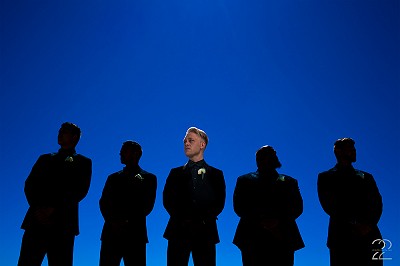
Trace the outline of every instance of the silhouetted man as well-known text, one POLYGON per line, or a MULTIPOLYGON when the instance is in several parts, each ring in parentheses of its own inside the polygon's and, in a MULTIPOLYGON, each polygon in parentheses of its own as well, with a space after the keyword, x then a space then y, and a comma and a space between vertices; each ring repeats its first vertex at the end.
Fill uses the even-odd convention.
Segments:
POLYGON ((142 148, 137 142, 131 141, 127 141, 123 143, 120 153, 121 163, 126 166, 121 171, 111 174, 107 179, 100 201, 100 209, 105 221, 101 238, 100 266, 118 266, 123 258, 125 266, 146 266, 146 245, 148 241, 146 222, 146 216, 150 214, 154 206, 156 195, 157 180, 155 175, 148 172, 140 168, 139 161, 142 155, 142 148))
POLYGON ((167 178, 163 193, 163 204, 170 216, 164 236, 168 241, 167 258, 167 266, 183 266, 188 264, 190 253, 192 253, 193 261, 195 266, 212 266, 216 265, 216 245, 219 241, 219 237, 216 223, 217 217, 222 211, 224 207, 226 194, 224 177, 222 171, 207 164, 204 160, 204 152, 208 143, 208 137, 204 131, 193 127, 188 129, 184 138, 184 151, 189 160, 184 166, 178 167, 171 170, 167 178))
POLYGON ((79 234, 78 209, 79 202, 87 195, 91 181, 92 163, 90 159, 76 153, 75 148, 79 141, 81 133, 80 128, 74 124, 67 122, 61 125, 58 136, 58 143, 61 147, 57 153, 43 154, 38 159, 25 182, 25 193, 29 206, 28 210, 23 222, 22 227, 25 231, 23 236, 18 266, 40 266, 46 254, 49 266, 73 266, 73 249, 75 236, 79 234))
POLYGON ((243 266, 250 266, 273 265, 292 266, 294 263, 294 255, 295 251, 305 247, 295 220, 303 213, 303 203, 297 181, 292 177, 278 173, 276 169, 282 167, 279 161, 275 151, 271 146, 263 146, 256 153, 257 171, 238 177, 233 198, 234 210, 240 219, 233 242, 241 250, 243 266))
POLYGON ((337 140, 334 144, 334 153, 338 162, 335 167, 325 172, 320 173, 318 177, 318 194, 321 205, 325 212, 330 216, 327 245, 330 250, 330 266, 382 265, 382 260, 373 260, 373 258, 379 258, 379 246, 372 246, 374 240, 382 238, 377 225, 382 213, 382 199, 376 184, 372 175, 363 171, 357 170, 353 168, 352 163, 356 162, 356 155, 355 142, 350 137, 337 140))

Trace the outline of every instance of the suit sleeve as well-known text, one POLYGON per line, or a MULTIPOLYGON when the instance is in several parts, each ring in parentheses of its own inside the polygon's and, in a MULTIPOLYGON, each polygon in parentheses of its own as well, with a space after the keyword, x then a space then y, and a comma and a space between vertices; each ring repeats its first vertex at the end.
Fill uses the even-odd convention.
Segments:
POLYGON ((45 184, 46 184, 46 170, 48 166, 48 156, 42 154, 35 163, 32 169, 25 182, 24 190, 27 201, 30 206, 44 206, 48 207, 49 200, 52 197, 49 195, 50 191, 47 191, 45 184))
POLYGON ((328 178, 329 178, 328 174, 324 173, 320 173, 318 176, 317 187, 318 192, 318 196, 321 206, 326 213, 330 216, 334 215, 335 213, 335 206, 334 195, 332 191, 331 190, 332 186, 328 183, 328 178))
POLYGON ((360 222, 367 224, 376 225, 379 221, 382 214, 383 208, 382 197, 380 193, 376 183, 372 175, 365 173, 366 190, 365 197, 365 203, 366 203, 363 207, 359 209, 360 213, 359 216, 360 222))
POLYGON ((153 210, 156 198, 157 180, 156 176, 152 174, 148 174, 147 177, 147 181, 146 179, 145 185, 144 192, 145 190, 144 197, 144 208, 143 208, 145 216, 149 215, 151 212, 153 210))
POLYGON ((342 191, 338 191, 337 188, 338 184, 335 183, 335 176, 330 172, 325 172, 318 175, 318 181, 317 185, 319 201, 324 211, 332 218, 334 218, 343 222, 352 222, 354 219, 355 213, 352 206, 354 204, 351 199, 348 198, 348 194, 342 191))
POLYGON ((252 189, 252 182, 250 178, 245 176, 238 177, 234 191, 233 200, 233 205, 235 213, 241 218, 252 218, 254 219, 262 217, 262 211, 259 207, 258 201, 255 197, 255 193, 252 189))
POLYGON ((218 170, 217 169, 216 182, 216 195, 217 193, 216 200, 214 205, 214 209, 212 211, 212 216, 217 217, 222 211, 224 209, 226 197, 226 186, 224 176, 222 171, 218 170))
POLYGON ((284 216, 291 220, 294 220, 298 218, 303 212, 303 201, 298 184, 297 180, 293 179, 291 179, 290 185, 288 189, 287 201, 286 212, 284 216))
POLYGON ((101 213, 105 221, 111 221, 112 219, 112 204, 113 206, 112 199, 112 176, 108 176, 104 187, 102 193, 99 203, 101 213))
POLYGON ((245 207, 248 206, 247 198, 246 193, 247 195, 245 183, 242 177, 239 177, 236 182, 236 183, 233 196, 233 203, 234 211, 238 216, 242 218, 249 215, 249 208, 245 207))
POLYGON ((80 166, 76 172, 71 174, 77 177, 76 178, 75 188, 72 188, 68 191, 69 195, 69 200, 75 203, 78 203, 85 198, 88 193, 91 181, 92 169, 92 163, 91 159, 87 158, 83 158, 80 166))
POLYGON ((177 216, 179 213, 179 208, 178 210, 179 203, 177 197, 177 191, 174 191, 175 185, 176 185, 174 179, 175 181, 176 177, 173 172, 175 171, 171 170, 166 180, 166 181, 163 192, 163 205, 164 207, 171 217, 173 216, 177 216))

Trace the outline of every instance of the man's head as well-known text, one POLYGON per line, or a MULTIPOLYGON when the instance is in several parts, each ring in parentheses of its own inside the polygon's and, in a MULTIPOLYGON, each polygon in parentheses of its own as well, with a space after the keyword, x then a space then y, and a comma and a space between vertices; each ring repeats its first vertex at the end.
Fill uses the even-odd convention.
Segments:
POLYGON ((80 140, 81 132, 80 128, 76 125, 72 123, 68 122, 66 122, 62 124, 58 134, 58 144, 64 149, 68 149, 75 148, 79 141, 80 140))
POLYGON ((196 162, 202 160, 203 158, 204 150, 205 150, 208 143, 208 137, 206 133, 202 130, 195 127, 190 127, 187 131, 185 136, 184 139, 184 151, 186 156, 191 160, 196 162))
POLYGON ((258 170, 262 171, 267 170, 274 170, 281 167, 281 164, 276 154, 276 152, 273 147, 269 146, 270 145, 266 145, 262 147, 256 152, 256 162, 258 169, 258 170))
POLYGON ((343 138, 336 140, 334 144, 334 153, 336 157, 338 163, 341 164, 348 165, 353 163, 356 162, 356 155, 355 142, 353 139, 349 138, 343 138))
POLYGON ((132 141, 128 140, 130 141, 125 141, 122 146, 120 151, 120 155, 121 163, 127 166, 137 166, 142 155, 142 149, 139 143, 132 141))

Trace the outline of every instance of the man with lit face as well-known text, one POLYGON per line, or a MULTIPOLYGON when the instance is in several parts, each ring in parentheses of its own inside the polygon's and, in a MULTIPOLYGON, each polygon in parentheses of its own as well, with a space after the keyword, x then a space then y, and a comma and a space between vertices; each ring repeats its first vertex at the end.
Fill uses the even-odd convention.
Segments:
POLYGON ((57 152, 40 155, 25 182, 24 190, 29 206, 28 210, 23 222, 22 227, 25 231, 23 236, 18 266, 40 266, 46 254, 49 266, 73 266, 73 249, 75 236, 79 234, 78 211, 80 201, 87 195, 90 185, 92 170, 92 160, 77 153, 75 148, 80 139, 81 131, 78 126, 69 122, 62 124, 58 134, 58 143, 60 148, 57 152))
POLYGON ((381 254, 381 234, 377 225, 382 213, 382 199, 375 181, 372 175, 368 173, 354 168, 352 164, 356 162, 356 152, 354 139, 349 138, 343 138, 337 140, 334 144, 334 151, 337 161, 335 167, 318 175, 318 194, 321 205, 324 210, 330 217, 329 224, 327 245, 330 251, 330 266, 382 265, 382 261, 379 257, 381 254))
POLYGON ((224 207, 226 194, 224 177, 222 171, 207 164, 204 159, 204 152, 208 143, 208 137, 204 131, 194 127, 188 129, 184 138, 184 152, 189 161, 186 164, 172 169, 167 178, 163 193, 163 204, 170 216, 164 235, 168 241, 167 258, 167 266, 184 266, 188 265, 190 254, 192 254, 193 261, 195 266, 211 266, 216 265, 216 245, 219 241, 219 237, 216 223, 217 217, 222 211, 224 207))

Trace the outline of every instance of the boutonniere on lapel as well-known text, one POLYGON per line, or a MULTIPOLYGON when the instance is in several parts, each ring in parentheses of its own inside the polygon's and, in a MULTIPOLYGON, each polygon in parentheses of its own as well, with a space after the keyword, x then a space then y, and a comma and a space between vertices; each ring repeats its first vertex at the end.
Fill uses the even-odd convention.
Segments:
POLYGON ((70 162, 70 163, 74 161, 72 156, 68 156, 67 158, 66 156, 65 162, 70 162))
POLYGON ((206 173, 206 169, 204 168, 200 168, 198 171, 198 175, 201 175, 202 177, 203 180, 204 178, 204 174, 206 173))
POLYGON ((139 174, 135 174, 137 175, 133 176, 141 181, 143 181, 144 178, 139 174))
POLYGON ((285 181, 285 176, 280 174, 279 175, 277 179, 277 181, 281 181, 281 182, 285 181))
POLYGON ((356 170, 356 175, 360 177, 362 178, 360 179, 364 179, 364 173, 358 170, 356 170))

